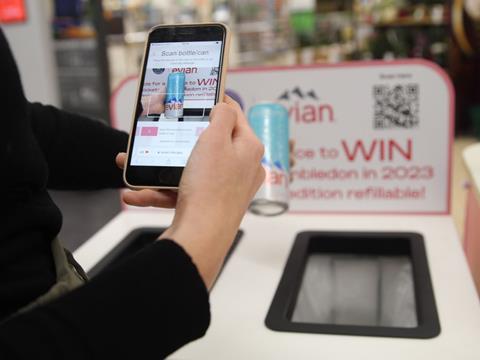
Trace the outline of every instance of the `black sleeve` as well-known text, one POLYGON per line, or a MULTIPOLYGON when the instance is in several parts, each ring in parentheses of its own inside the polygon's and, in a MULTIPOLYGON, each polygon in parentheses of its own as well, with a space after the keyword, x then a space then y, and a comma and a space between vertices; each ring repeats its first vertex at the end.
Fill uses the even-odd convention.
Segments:
POLYGON ((104 272, 82 287, 53 302, 12 319, 0 326, 0 358, 5 360, 16 359, 160 359, 165 357, 187 343, 205 335, 210 321, 210 314, 207 290, 194 264, 182 248, 171 240, 161 240, 141 252, 118 266, 104 272))
POLYGON ((99 121, 66 112, 51 106, 47 106, 37 103, 29 104, 30 117, 34 133, 48 163, 49 171, 48 188, 54 189, 77 190, 85 190, 123 186, 122 173, 115 163, 115 157, 118 152, 125 152, 127 148, 128 137, 126 133, 114 129, 99 121))

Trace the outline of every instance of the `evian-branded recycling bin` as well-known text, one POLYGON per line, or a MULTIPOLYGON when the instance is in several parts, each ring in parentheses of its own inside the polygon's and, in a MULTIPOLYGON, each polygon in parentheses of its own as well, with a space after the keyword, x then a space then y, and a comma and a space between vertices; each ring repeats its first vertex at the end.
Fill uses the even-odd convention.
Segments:
MULTIPOLYGON (((450 179, 453 130, 454 95, 450 81, 443 71, 432 63, 414 61, 351 63, 334 65, 279 68, 254 68, 231 71, 227 79, 227 87, 234 91, 246 108, 261 100, 279 101, 289 109, 292 136, 295 140, 297 162, 293 171, 290 212, 277 217, 263 217, 247 214, 241 225, 242 232, 210 295, 212 318, 206 337, 187 345, 171 355, 171 359, 437 359, 479 359, 480 305, 450 212, 450 179)), ((164 227, 169 225, 174 212, 165 210, 135 210, 127 208, 74 253, 87 271, 99 269, 135 241, 127 234, 150 227, 164 227)))

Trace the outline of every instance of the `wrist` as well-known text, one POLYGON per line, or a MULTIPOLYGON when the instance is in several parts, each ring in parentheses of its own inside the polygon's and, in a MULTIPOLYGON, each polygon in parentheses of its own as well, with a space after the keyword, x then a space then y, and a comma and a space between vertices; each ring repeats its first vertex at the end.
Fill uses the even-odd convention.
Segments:
POLYGON ((205 214, 198 216, 191 216, 188 214, 183 214, 180 218, 176 215, 171 225, 158 239, 169 239, 177 243, 190 256, 205 284, 208 289, 212 286, 225 257, 234 239, 238 226, 234 226, 227 223, 228 216, 218 217, 211 218, 205 214))
POLYGON ((173 231, 183 234, 188 234, 195 238, 205 238, 216 239, 217 243, 224 239, 229 239, 236 234, 242 217, 229 211, 225 206, 214 199, 209 201, 185 202, 181 204, 177 204, 177 209, 171 227, 173 231))

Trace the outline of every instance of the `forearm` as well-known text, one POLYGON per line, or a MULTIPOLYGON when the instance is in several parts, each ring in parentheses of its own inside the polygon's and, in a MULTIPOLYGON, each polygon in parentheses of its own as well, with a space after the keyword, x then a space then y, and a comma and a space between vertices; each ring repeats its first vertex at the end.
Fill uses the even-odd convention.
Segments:
POLYGON ((240 224, 241 217, 221 211, 211 211, 218 209, 210 203, 203 208, 199 205, 188 209, 180 214, 177 213, 172 225, 160 236, 160 239, 167 238, 172 239, 180 245, 190 255, 198 270, 207 288, 211 289, 220 270, 227 254, 232 244, 240 224))
POLYGON ((177 245, 168 240, 159 242, 145 249, 131 259, 101 274, 86 285, 51 303, 11 320, 0 327, 0 358, 7 359, 13 357, 21 359, 41 358, 58 359, 71 358, 80 359, 132 358, 163 358, 188 342, 203 336, 208 326, 210 317, 207 291, 195 267, 186 253, 177 245), (1 353, 9 349, 10 353, 1 353))
POLYGON ((50 106, 37 104, 30 104, 32 124, 35 135, 47 161, 49 169, 49 176, 48 187, 54 189, 68 189, 72 190, 79 189, 85 190, 123 186, 122 174, 115 164, 115 157, 117 153, 126 150, 128 139, 128 135, 112 128, 98 121, 63 111, 50 106))

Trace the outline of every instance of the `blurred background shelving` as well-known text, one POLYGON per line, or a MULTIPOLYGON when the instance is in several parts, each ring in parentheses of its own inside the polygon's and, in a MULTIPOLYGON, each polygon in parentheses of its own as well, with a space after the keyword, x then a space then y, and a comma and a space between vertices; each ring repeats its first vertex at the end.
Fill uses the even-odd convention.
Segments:
MULTIPOLYGON (((233 36, 229 67, 333 63, 343 61, 381 59, 421 58, 433 61, 446 70, 453 80, 457 93, 457 114, 456 129, 458 133, 480 132, 479 104, 480 92, 477 85, 480 81, 479 51, 480 47, 480 19, 468 14, 466 2, 477 0, 214 0, 54 0, 54 32, 57 42, 58 63, 61 69, 66 56, 61 54, 71 48, 66 42, 76 41, 86 63, 95 64, 101 73, 102 84, 90 84, 98 93, 107 94, 127 76, 138 73, 148 30, 156 24, 214 21, 224 22, 230 26, 233 36)), ((70 77, 61 75, 67 72, 61 70, 59 79, 63 102, 76 111, 75 104, 68 104, 71 92, 70 77)), ((81 94, 87 104, 83 109, 94 109, 95 105, 87 102, 95 100, 88 90, 81 94)), ((84 83, 94 75, 90 69, 90 73, 77 72, 84 83)), ((108 114, 108 110, 97 111, 95 115, 108 114)), ((81 54, 77 54, 77 62, 81 62, 81 54)))

